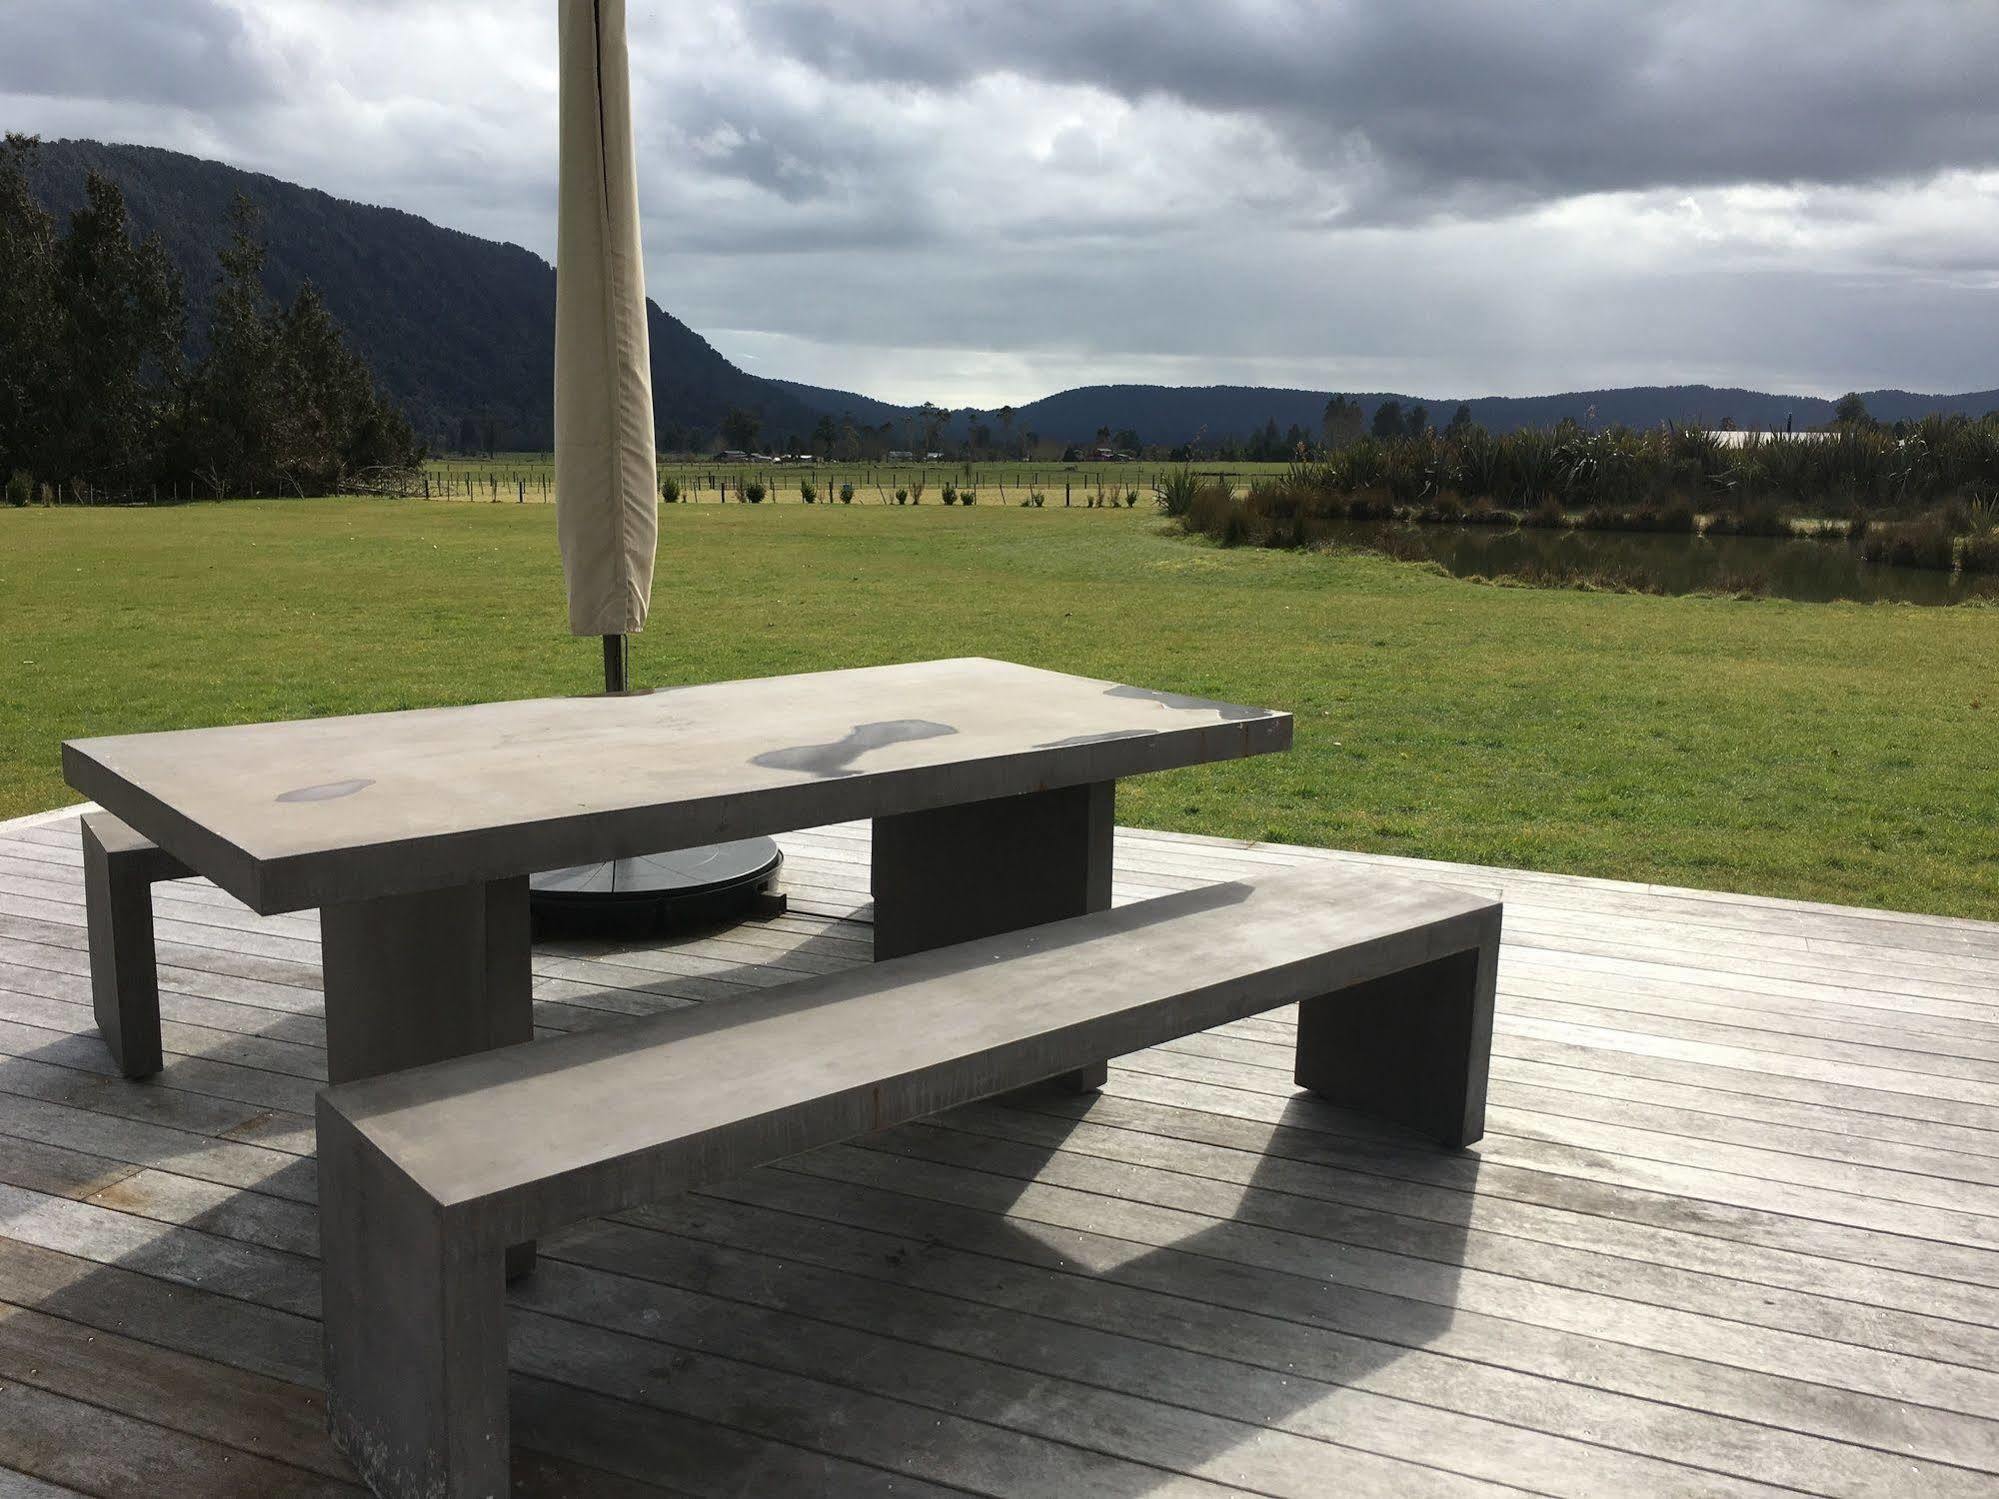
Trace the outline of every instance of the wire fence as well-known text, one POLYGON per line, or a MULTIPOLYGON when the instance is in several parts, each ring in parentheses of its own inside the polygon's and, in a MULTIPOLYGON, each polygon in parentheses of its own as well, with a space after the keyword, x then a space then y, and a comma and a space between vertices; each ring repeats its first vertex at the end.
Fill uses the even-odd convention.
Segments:
MULTIPOLYGON (((1028 505, 1037 494, 1045 506, 1129 505, 1132 496, 1151 498, 1166 474, 1184 466, 1150 461, 1093 465, 1002 463, 916 464, 814 463, 711 464, 665 462, 659 468, 661 486, 683 503, 882 503, 937 502, 949 490, 958 498, 970 493, 976 501, 1028 505)), ((416 483, 417 498, 495 503, 550 503, 554 497, 553 466, 548 462, 463 461, 446 458, 429 463, 416 483)), ((1255 479, 1284 471, 1282 464, 1193 467, 1197 476, 1245 490, 1255 479)))

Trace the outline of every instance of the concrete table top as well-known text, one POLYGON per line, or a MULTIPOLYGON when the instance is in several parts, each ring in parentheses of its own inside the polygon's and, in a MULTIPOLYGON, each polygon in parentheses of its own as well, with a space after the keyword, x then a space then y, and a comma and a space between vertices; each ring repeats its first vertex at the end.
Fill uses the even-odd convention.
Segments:
POLYGON ((66 741, 62 749, 66 781, 260 913, 427 890, 863 817, 902 813, 1288 749, 1291 716, 973 657, 599 696, 544 699, 66 741))

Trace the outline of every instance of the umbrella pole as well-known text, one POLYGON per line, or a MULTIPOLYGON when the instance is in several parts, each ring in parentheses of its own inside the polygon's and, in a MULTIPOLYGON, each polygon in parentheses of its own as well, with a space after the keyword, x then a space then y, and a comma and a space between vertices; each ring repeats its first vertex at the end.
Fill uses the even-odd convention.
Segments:
POLYGON ((609 695, 627 691, 629 675, 629 638, 621 634, 606 634, 602 636, 605 690, 609 695))

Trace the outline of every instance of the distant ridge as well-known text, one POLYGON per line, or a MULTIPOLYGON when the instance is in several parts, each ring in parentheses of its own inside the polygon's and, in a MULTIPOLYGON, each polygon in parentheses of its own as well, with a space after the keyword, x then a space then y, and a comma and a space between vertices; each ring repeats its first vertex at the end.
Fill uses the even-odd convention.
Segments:
MULTIPOLYGON (((94 168, 120 183, 137 231, 159 233, 187 280, 195 344, 234 195, 241 191, 260 207, 269 251, 265 278, 273 294, 287 301, 308 277, 421 435, 437 446, 491 436, 500 447, 545 448, 551 443, 554 269, 520 246, 479 239, 398 210, 354 203, 271 177, 159 148, 76 140, 44 143, 31 169, 31 184, 42 203, 63 215, 82 204, 85 173, 94 168)), ((895 422, 898 442, 908 442, 907 405, 743 372, 686 325, 652 303, 650 312, 656 421, 666 446, 703 448, 733 408, 752 410, 762 419, 761 444, 807 441, 823 416, 874 426, 895 422)), ((1065 390, 1016 407, 1012 431, 1066 444, 1091 442, 1100 428, 1135 431, 1147 445, 1246 438, 1270 423, 1316 435, 1329 391, 1222 385, 1198 387, 1114 383, 1065 390)), ((1475 420, 1496 433, 1572 419, 1644 427, 1675 421, 1765 429, 1821 426, 1832 419, 1829 399, 1697 385, 1578 391, 1531 397, 1444 397, 1348 391, 1370 417, 1382 401, 1424 405, 1440 427, 1464 400, 1475 420)), ((1999 389, 1944 396, 1878 389, 1860 393, 1873 417, 1891 421, 1939 411, 1979 415, 1999 407, 1999 389)), ((959 411, 945 430, 962 440, 973 422, 959 411)))
MULTIPOLYGON (((1146 443, 1180 444, 1205 431, 1207 438, 1245 437, 1274 420, 1281 432, 1294 424, 1315 435, 1331 392, 1267 387, 1219 386, 1097 385, 1066 390, 1017 408, 1016 425, 1069 443, 1089 440, 1100 427, 1135 430, 1146 443)), ((1655 426, 1662 422, 1686 422, 1718 427, 1726 420, 1743 429, 1781 430, 1789 419, 1799 428, 1827 425, 1833 419, 1833 400, 1700 385, 1677 385, 1578 391, 1527 397, 1433 397, 1391 392, 1343 392, 1362 405, 1370 419, 1380 403, 1423 404, 1434 426, 1447 424, 1460 401, 1470 406, 1472 419, 1494 432, 1553 425, 1566 418, 1600 425, 1655 426)), ((1977 416, 1999 408, 1999 389, 1953 395, 1924 395, 1895 389, 1861 392, 1870 414, 1887 422, 1942 411, 1977 416)))

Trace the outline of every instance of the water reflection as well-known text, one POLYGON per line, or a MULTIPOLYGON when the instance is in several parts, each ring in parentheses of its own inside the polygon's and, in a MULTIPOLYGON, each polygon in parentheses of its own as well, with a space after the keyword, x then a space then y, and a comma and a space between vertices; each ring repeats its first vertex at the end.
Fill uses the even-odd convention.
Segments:
POLYGON ((1748 592, 1808 602, 1843 600, 1898 602, 1934 606, 1980 599, 1999 601, 1999 575, 1950 573, 1866 563, 1855 546, 1843 541, 1730 536, 1717 537, 1479 526, 1418 525, 1395 522, 1334 522, 1324 532, 1336 544, 1365 547, 1408 560, 1433 560, 1454 576, 1514 577, 1552 583, 1591 580, 1671 594, 1748 592))

